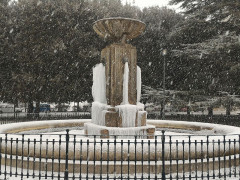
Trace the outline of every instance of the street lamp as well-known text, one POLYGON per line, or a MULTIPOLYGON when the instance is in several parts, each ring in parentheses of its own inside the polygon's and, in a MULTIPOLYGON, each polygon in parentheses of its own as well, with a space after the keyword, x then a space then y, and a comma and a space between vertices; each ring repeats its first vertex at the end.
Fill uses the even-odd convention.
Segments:
POLYGON ((165 73, 166 69, 165 71, 166 66, 165 68, 166 64, 166 61, 167 49, 163 49, 162 53, 163 57, 163 106, 162 119, 165 119, 165 89, 166 89, 165 85, 165 81, 166 71, 165 73))

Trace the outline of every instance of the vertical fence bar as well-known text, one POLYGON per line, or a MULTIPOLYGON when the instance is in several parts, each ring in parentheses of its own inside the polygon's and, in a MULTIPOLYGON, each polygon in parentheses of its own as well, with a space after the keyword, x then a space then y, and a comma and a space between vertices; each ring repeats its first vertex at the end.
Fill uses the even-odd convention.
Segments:
POLYGON ((10 177, 12 177, 12 157, 13 151, 12 153, 13 147, 13 138, 11 138, 11 142, 10 151, 10 177))
POLYGON ((170 155, 170 168, 169 166, 170 172, 170 180, 172 180, 172 149, 171 151, 172 147, 172 137, 170 134, 169 139, 169 145, 170 153, 169 151, 170 155))
MULTIPOLYGON (((18 138, 16 138, 16 159, 15 164, 16 162, 16 166, 15 169, 16 167, 15 172, 15 177, 17 177, 18 173, 17 174, 18 165, 17 167, 18 161, 18 138)), ((2 142, 2 138, 1 137, 0 142, 2 142)), ((1 156, 0 159, 1 161, 1 156)), ((1 162, 0 164, 1 166, 1 162)), ((1 148, 0 147, 0 149, 1 149, 1 148)))
POLYGON ((88 179, 89 171, 89 139, 87 139, 87 166, 86 179, 88 179))
POLYGON ((109 179, 109 138, 107 141, 107 179, 109 179))
POLYGON ((236 177, 236 139, 234 137, 234 177, 236 177))
POLYGON ((166 179, 165 174, 165 132, 163 129, 162 134, 162 180, 165 180, 166 179))
POLYGON ((41 158, 42 154, 42 133, 40 136, 40 146, 39 159, 39 179, 41 179, 41 166, 42 156, 41 158))
POLYGON ((96 135, 94 135, 94 159, 93 157, 94 162, 93 175, 93 180, 95 180, 95 168, 96 162, 95 161, 96 153, 95 155, 96 151, 95 153, 96 149, 96 135))
POLYGON ((221 163, 220 159, 221 161, 220 156, 220 139, 218 139, 218 172, 219 174, 218 176, 220 179, 221 175, 221 163))
POLYGON ((240 134, 238 137, 238 164, 239 162, 238 169, 239 173, 238 174, 240 178, 240 134))
POLYGON ((21 156, 22 154, 21 161, 22 161, 21 164, 21 180, 23 177, 23 167, 24 153, 24 133, 22 136, 22 148, 21 149, 22 151, 21 154, 22 152, 21 156))
POLYGON ((188 141, 189 149, 188 147, 189 155, 189 159, 188 157, 189 161, 189 180, 191 180, 191 136, 188 137, 188 141))
POLYGON ((4 173, 4 179, 6 179, 7 171, 6 167, 7 165, 7 140, 8 136, 9 135, 5 134, 5 151, 4 149, 5 157, 5 161, 4 168, 5 166, 4 173))
POLYGON ((204 175, 203 173, 204 169, 202 168, 204 168, 203 157, 204 159, 203 154, 203 140, 201 140, 201 171, 202 169, 201 176, 202 180, 204 175))
MULTIPOLYGON (((29 158, 30 154, 30 146, 29 148, 30 144, 30 140, 28 137, 28 144, 27 148, 28 146, 27 160, 27 178, 29 178, 29 162, 30 156, 29 158)), ((11 152, 11 154, 12 154, 12 153, 11 152)))
POLYGON ((141 140, 141 146, 142 152, 141 150, 142 156, 141 161, 142 167, 142 171, 141 169, 142 173, 142 180, 143 178, 143 173, 144 175, 143 171, 144 173, 143 167, 144 169, 143 164, 143 157, 144 159, 143 152, 143 147, 144 143, 143 145, 143 140, 141 140))
POLYGON ((36 139, 34 139, 34 143, 33 154, 33 174, 32 175, 34 179, 35 177, 35 166, 36 152, 36 139))
POLYGON ((196 180, 198 179, 198 175, 197 170, 198 170, 197 163, 198 156, 197 149, 197 141, 196 139, 194 145, 195 143, 195 176, 196 180))
POLYGON ((178 160, 179 162, 178 157, 179 159, 178 154, 178 140, 176 140, 176 159, 177 173, 176 178, 179 179, 179 163, 178 160))
POLYGON ((51 167, 52 171, 51 177, 53 180, 54 176, 54 159, 56 158, 54 158, 55 144, 55 139, 53 139, 52 144, 52 169, 51 167))
POLYGON ((207 142, 206 140, 207 146, 207 179, 209 180, 209 137, 207 134, 207 142))
POLYGON ((224 149, 223 153, 224 151, 223 157, 224 155, 223 159, 224 157, 224 179, 226 179, 226 158, 225 154, 226 146, 226 137, 227 136, 223 135, 223 147, 224 149))
MULTIPOLYGON (((150 180, 150 168, 151 170, 150 165, 150 140, 148 140, 148 179, 150 180)), ((127 168, 129 169, 129 167, 127 168)), ((128 170, 128 171, 129 171, 130 170, 128 170)), ((128 174, 129 174, 129 173, 128 172, 128 174)))
POLYGON ((61 159, 61 144, 62 140, 60 139, 62 139, 62 135, 59 135, 59 145, 58 154, 59 152, 58 157, 58 180, 60 180, 60 165, 61 161, 60 163, 61 159))
POLYGON ((64 176, 64 180, 68 180, 69 171, 68 170, 68 162, 69 148, 69 129, 67 129, 66 132, 66 140, 65 144, 66 142, 66 147, 65 152, 66 150, 65 154, 66 158, 65 156, 65 169, 64 176))
POLYGON ((116 179, 116 134, 114 137, 114 180, 116 179))
POLYGON ((0 137, 0 176, 2 173, 2 167, 1 169, 2 165, 2 137, 0 137))
MULTIPOLYGON (((101 145, 100 143, 101 148, 101 152, 100 163, 100 180, 102 180, 102 168, 103 164, 102 166, 103 157, 102 159, 103 155, 103 151, 102 153, 103 149, 102 147, 103 145, 103 141, 101 138, 101 145)), ((122 154, 122 151, 121 152, 122 154)), ((121 157, 122 157, 122 156, 121 155, 121 157)))
POLYGON ((121 179, 123 179, 123 141, 121 138, 121 179))
POLYGON ((229 141, 229 176, 232 177, 231 170, 231 151, 230 153, 231 147, 231 140, 229 139, 228 143, 229 141))
POLYGON ((48 175, 47 176, 48 164, 47 166, 48 162, 48 139, 46 139, 46 152, 45 156, 46 154, 45 161, 45 179, 47 179, 48 175))
POLYGON ((183 180, 185 180, 185 142, 186 141, 182 140, 182 146, 183 150, 182 154, 183 160, 182 159, 183 164, 182 166, 183 168, 183 180))
POLYGON ((74 135, 73 146, 73 152, 74 150, 73 155, 73 180, 75 179, 75 169, 76 155, 76 135, 74 135))
POLYGON ((130 161, 129 157, 130 149, 130 140, 128 140, 128 159, 127 157, 128 165, 128 178, 131 178, 129 177, 130 175, 129 176, 130 171, 129 169, 130 165, 129 167, 130 163, 129 165, 130 161))
POLYGON ((80 143, 80 172, 79 179, 81 180, 82 178, 82 155, 83 157, 82 152, 82 143, 83 145, 82 140, 81 138, 80 143))
POLYGON ((155 136, 155 179, 157 179, 157 159, 158 161, 157 154, 157 136, 155 136))

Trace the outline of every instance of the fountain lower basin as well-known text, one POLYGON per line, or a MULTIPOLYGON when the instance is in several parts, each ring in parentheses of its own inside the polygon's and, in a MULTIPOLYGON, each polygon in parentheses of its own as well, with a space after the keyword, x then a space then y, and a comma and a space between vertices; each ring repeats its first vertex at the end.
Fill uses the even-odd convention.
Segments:
POLYGON ((162 160, 164 159, 166 164, 166 174, 169 170, 167 166, 171 167, 171 172, 179 171, 179 166, 183 164, 186 172, 191 165, 192 169, 201 170, 202 163, 207 163, 210 169, 218 166, 223 168, 225 163, 234 160, 235 165, 238 166, 240 128, 229 126, 204 123, 200 123, 177 121, 153 120, 146 120, 149 126, 155 126, 157 131, 153 139, 129 138, 129 136, 113 136, 107 139, 101 139, 98 135, 86 136, 84 133, 84 124, 91 123, 91 120, 61 120, 33 122, 28 122, 0 125, 0 140, 2 157, 5 157, 2 163, 10 166, 14 164, 12 159, 18 159, 19 163, 13 165, 20 168, 22 166, 30 168, 45 169, 49 171, 60 172, 64 172, 66 160, 66 139, 67 135, 65 129, 67 128, 71 129, 69 133, 68 155, 69 173, 78 173, 80 168, 82 173, 105 173, 112 174, 121 172, 126 174, 128 173, 132 174, 136 170, 143 173, 161 173, 162 160), (170 131, 162 134, 163 129, 167 129, 170 131), (225 142, 226 148, 219 143, 225 142), (202 161, 208 156, 208 162, 202 161), (164 143, 164 157, 163 154, 163 141, 164 143), (181 136, 181 129, 184 133, 181 136), (7 137, 8 141, 4 141, 7 137), (224 161, 222 157, 226 157, 224 161), (208 131, 208 136, 205 135, 208 131))

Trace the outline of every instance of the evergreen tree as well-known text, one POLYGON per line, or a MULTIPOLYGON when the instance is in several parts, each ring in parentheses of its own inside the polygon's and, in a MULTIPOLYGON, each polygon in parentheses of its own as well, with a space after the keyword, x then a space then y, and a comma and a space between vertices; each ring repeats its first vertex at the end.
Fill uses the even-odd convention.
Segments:
MULTIPOLYGON (((171 3, 174 4, 181 3, 181 7, 185 10, 186 21, 179 26, 171 35, 172 41, 178 42, 179 46, 178 50, 175 50, 175 56, 179 58, 184 58, 191 59, 193 63, 188 68, 189 71, 193 66, 200 67, 200 69, 194 68, 192 72, 195 73, 199 78, 194 77, 194 74, 191 75, 192 79, 196 80, 202 84, 206 92, 213 93, 219 90, 227 91, 232 93, 238 91, 239 88, 238 81, 233 81, 230 74, 235 74, 238 66, 239 50, 240 46, 239 39, 239 19, 240 15, 238 9, 240 5, 239 1, 218 1, 214 0, 208 1, 196 1, 172 0, 171 3), (234 72, 230 70, 234 68, 234 72), (201 74, 203 75, 201 79, 201 74)), ((187 83, 191 85, 191 82, 187 83)), ((199 88, 201 87, 193 86, 199 88)))

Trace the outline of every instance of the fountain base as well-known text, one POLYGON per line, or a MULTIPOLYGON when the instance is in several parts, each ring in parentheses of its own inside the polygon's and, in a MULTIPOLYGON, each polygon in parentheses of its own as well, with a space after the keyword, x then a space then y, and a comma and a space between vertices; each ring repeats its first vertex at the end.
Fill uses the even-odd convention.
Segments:
POLYGON ((118 138, 128 138, 130 137, 135 138, 136 135, 139 138, 144 138, 153 139, 155 134, 155 126, 151 125, 147 125, 138 127, 129 127, 125 128, 115 127, 110 127, 98 125, 88 122, 90 123, 85 123, 84 126, 85 135, 92 136, 96 135, 101 137, 102 138, 110 138, 116 136, 118 136, 118 138))

